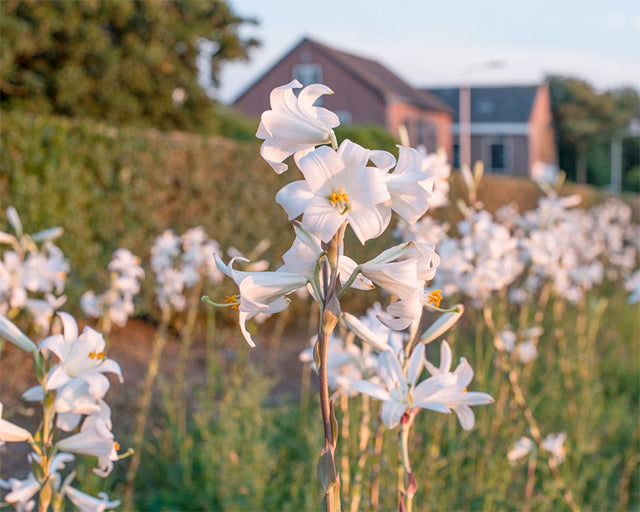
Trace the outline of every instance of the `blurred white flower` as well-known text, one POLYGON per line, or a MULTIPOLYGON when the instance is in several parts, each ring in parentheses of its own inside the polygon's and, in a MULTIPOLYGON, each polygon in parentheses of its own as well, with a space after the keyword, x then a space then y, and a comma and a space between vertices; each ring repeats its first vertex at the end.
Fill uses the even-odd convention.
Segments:
POLYGON ((565 460, 566 452, 564 446, 564 442, 566 439, 567 435, 564 431, 560 433, 547 435, 543 440, 540 447, 550 453, 558 465, 565 460))
POLYGON ((511 449, 507 454, 507 458, 510 463, 513 464, 518 460, 524 457, 530 453, 535 447, 534 441, 528 438, 523 436, 516 441, 511 449))
POLYGON ((640 301, 640 269, 634 272, 631 276, 625 283, 625 288, 630 294, 627 301, 631 304, 638 304, 640 301))
POLYGON ((523 364, 527 364, 532 361, 536 359, 537 355, 537 348, 535 343, 530 340, 521 343, 517 346, 516 350, 518 357, 519 361, 523 364))

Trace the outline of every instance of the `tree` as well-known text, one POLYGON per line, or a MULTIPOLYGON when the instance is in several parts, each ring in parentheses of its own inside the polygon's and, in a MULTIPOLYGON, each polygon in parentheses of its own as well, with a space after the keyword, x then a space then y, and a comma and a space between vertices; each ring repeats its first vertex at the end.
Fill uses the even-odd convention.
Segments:
POLYGON ((124 1, 84 0, 80 2, 19 0, 3 0, 0 6, 0 103, 3 108, 21 108, 70 116, 87 116, 117 123, 150 124, 159 128, 204 129, 212 124, 214 104, 197 82, 196 56, 203 38, 218 50, 210 57, 213 82, 217 83, 219 69, 225 62, 248 58, 248 51, 259 43, 252 38, 244 39, 238 34, 239 26, 256 21, 235 15, 225 1, 181 0, 128 0, 124 1))
MULTIPOLYGON (((633 118, 640 118, 640 97, 635 89, 625 88, 598 93, 587 83, 579 79, 556 76, 548 77, 550 89, 553 114, 558 140, 560 166, 576 181, 586 183, 588 176, 592 176, 591 181, 600 184, 608 183, 610 170, 608 158, 611 140, 614 135, 626 130, 633 118)), ((630 167, 638 164, 629 161, 630 167)))

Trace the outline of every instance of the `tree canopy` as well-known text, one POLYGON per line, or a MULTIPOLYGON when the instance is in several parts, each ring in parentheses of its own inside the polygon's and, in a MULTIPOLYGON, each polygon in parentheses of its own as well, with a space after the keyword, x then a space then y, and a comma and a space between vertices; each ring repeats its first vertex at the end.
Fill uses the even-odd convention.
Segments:
POLYGON ((80 2, 20 0, 5 0, 0 3, 0 102, 3 108, 19 108, 70 116, 91 117, 117 123, 152 125, 161 128, 204 129, 211 124, 214 105, 198 82, 196 59, 204 41, 207 45, 213 83, 217 85, 220 68, 225 62, 248 58, 248 51, 259 42, 239 36, 239 26, 256 21, 235 15, 225 0, 129 0, 125 1, 85 0, 80 2))
MULTIPOLYGON (((637 90, 629 87, 601 92, 597 92, 587 83, 579 79, 557 76, 551 76, 549 81, 553 114, 557 130, 560 167, 568 172, 568 176, 580 182, 588 181, 597 185, 608 184, 610 170, 609 153, 611 141, 615 135, 624 135, 633 119, 640 119, 640 96, 637 90)), ((640 171, 640 151, 637 138, 625 140, 623 168, 632 174, 640 171)), ((627 176, 628 188, 637 188, 637 177, 627 176)))

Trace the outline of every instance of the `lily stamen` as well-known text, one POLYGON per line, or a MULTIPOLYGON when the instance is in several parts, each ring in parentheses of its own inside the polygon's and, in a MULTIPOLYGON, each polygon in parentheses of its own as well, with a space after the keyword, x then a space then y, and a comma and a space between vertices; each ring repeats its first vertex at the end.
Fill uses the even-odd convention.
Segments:
POLYGON ((427 298, 427 302, 432 305, 438 308, 439 308, 442 300, 442 290, 437 289, 439 290, 434 290, 430 292, 427 298))
POLYGON ((240 300, 238 295, 231 295, 225 297, 225 304, 230 304, 232 309, 236 310, 236 312, 239 308, 240 300))
POLYGON ((346 213, 350 207, 349 202, 349 198, 346 192, 339 188, 338 192, 332 192, 328 198, 332 205, 339 209, 341 214, 346 213))

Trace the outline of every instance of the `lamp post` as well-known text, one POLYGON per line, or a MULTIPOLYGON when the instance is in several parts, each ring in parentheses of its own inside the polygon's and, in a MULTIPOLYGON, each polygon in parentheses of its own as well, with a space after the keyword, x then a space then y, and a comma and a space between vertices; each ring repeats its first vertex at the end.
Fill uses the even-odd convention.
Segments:
POLYGON ((472 63, 464 67, 461 76, 461 85, 459 91, 459 144, 460 166, 471 167, 471 98, 470 75, 476 71, 486 69, 496 69, 504 67, 504 62, 500 60, 491 60, 482 62, 472 63))

